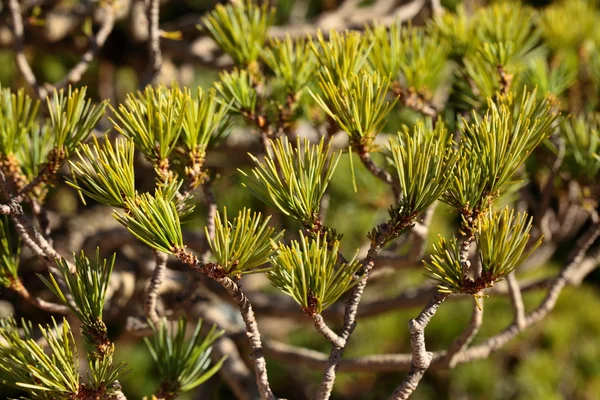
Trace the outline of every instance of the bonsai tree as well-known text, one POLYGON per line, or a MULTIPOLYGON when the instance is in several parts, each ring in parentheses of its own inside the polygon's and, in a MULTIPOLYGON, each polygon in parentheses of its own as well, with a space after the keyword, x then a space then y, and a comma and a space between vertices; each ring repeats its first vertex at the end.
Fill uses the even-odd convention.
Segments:
POLYGON ((219 372, 236 398, 278 399, 267 368, 269 359, 322 370, 321 382, 313 388, 315 399, 330 399, 339 370, 386 370, 400 373, 390 399, 408 399, 431 367, 447 369, 488 356, 549 315, 566 285, 578 285, 599 263, 594 245, 600 233, 596 179, 600 169, 598 100, 600 77, 600 38, 594 30, 598 9, 580 0, 569 0, 536 10, 520 3, 500 3, 478 9, 432 10, 433 18, 413 21, 382 19, 346 29, 277 33, 275 8, 246 1, 218 5, 199 19, 197 35, 210 37, 228 61, 210 85, 193 89, 174 83, 159 83, 166 57, 162 41, 184 40, 184 34, 159 27, 160 2, 146 1, 148 60, 137 90, 117 101, 95 100, 79 82, 120 18, 120 1, 99 1, 96 32, 89 19, 89 49, 62 81, 44 84, 37 79, 24 52, 24 14, 29 24, 43 23, 50 12, 8 0, 15 62, 28 87, 0 90, 0 284, 15 297, 50 315, 52 322, 39 324, 39 335, 30 319, 0 319, 0 380, 36 399, 125 398, 122 382, 137 366, 119 357, 120 342, 110 329, 111 320, 129 318, 121 333, 137 340, 143 337, 159 377, 152 398, 172 399, 203 384, 219 372), (361 319, 406 307, 405 303, 422 308, 407 323, 411 352, 344 358, 345 349, 362 345, 351 338, 361 319), (76 233, 65 244, 48 213, 48 200, 67 187, 88 208, 111 209, 109 234, 79 221, 71 224, 76 233), (461 300, 473 302, 471 320, 446 348, 433 351, 424 334, 439 308, 456 306, 461 300), (283 343, 256 316, 309 321, 330 348, 329 354, 283 343), (370 286, 378 284, 386 268, 414 268, 427 279, 411 296, 396 292, 391 299, 368 295, 370 286), (347 227, 365 219, 358 213, 347 213, 342 219, 332 217, 329 208, 361 201, 366 188, 377 191, 379 201, 370 212, 375 224, 362 232, 359 250, 349 251, 347 227), (506 328, 475 344, 487 298, 509 296, 514 318, 506 328), (138 299, 124 308, 116 282, 123 282, 127 262, 147 265, 133 273, 138 299), (563 264, 554 275, 523 282, 520 275, 543 264, 556 253, 563 264), (238 210, 221 206, 231 192, 216 190, 233 182, 248 204, 238 210), (542 289, 542 302, 525 308, 522 293, 542 289), (447 231, 435 232, 434 217, 449 221, 447 231), (565 241, 573 245, 567 257, 556 251, 565 241), (33 256, 38 261, 35 278, 29 272, 33 256), (333 186, 346 188, 343 195, 330 193, 333 186), (439 235, 427 252, 429 234, 439 235))

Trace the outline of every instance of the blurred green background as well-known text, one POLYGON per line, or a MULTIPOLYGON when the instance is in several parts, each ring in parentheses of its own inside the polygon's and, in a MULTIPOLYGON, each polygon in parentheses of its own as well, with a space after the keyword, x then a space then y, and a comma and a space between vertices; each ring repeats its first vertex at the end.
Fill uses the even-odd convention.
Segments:
MULTIPOLYGON (((449 371, 428 371, 413 398, 420 399, 600 399, 600 319, 597 312, 600 308, 600 273, 596 271, 578 288, 566 288, 550 316, 486 360, 460 365, 449 371)), ((387 190, 354 160, 358 193, 353 189, 349 156, 344 154, 328 192, 331 197, 326 223, 344 235, 343 251, 352 254, 363 241, 367 231, 384 220, 391 197, 387 190)), ((108 43, 81 82, 95 98, 100 98, 103 69, 110 69, 114 82, 114 98, 120 102, 126 93, 136 90, 143 62, 136 58, 145 51, 145 44, 127 42, 127 20, 118 23, 108 43)), ((410 351, 407 322, 421 311, 418 307, 360 320, 345 355, 351 357, 363 355, 410 351)), ((155 386, 155 372, 145 344, 126 338, 116 342, 117 358, 127 362, 132 370, 121 382, 128 398, 135 399, 151 394, 155 386)), ((405 371, 393 373, 340 373, 333 399, 385 399, 403 378, 405 371)), ((444 349, 460 333, 469 320, 472 306, 470 298, 444 303, 426 331, 428 350, 444 349)), ((273 388, 278 395, 292 400, 309 398, 323 373, 267 359, 273 388)), ((233 168, 214 186, 218 206, 236 210, 246 206, 258 210, 266 208, 240 185, 240 175, 233 168)), ((53 46, 36 49, 33 67, 39 79, 52 82, 60 80, 78 60, 78 55, 54 50, 53 46)), ((512 311, 508 297, 492 297, 485 300, 484 324, 475 343, 501 330, 512 321, 512 311)), ((365 302, 370 296, 393 295, 426 281, 422 269, 418 268, 395 271, 386 278, 378 293, 366 293, 365 302)), ((330 346, 308 324, 290 324, 285 342, 327 352, 330 346)), ((67 215, 75 215, 83 208, 74 191, 59 183, 48 199, 49 209, 67 215)), ((189 14, 200 14, 214 7, 215 2, 207 0, 180 0, 162 9, 161 22, 170 21, 189 14)), ((16 88, 25 85, 14 66, 12 49, 0 49, 0 85, 16 88)), ((436 236, 454 231, 458 225, 455 214, 441 204, 436 210, 430 231, 429 247, 436 236)), ((549 264, 525 273, 519 277, 530 278, 555 274, 571 244, 566 242, 549 264)), ((337 6, 338 0, 311 0, 306 2, 306 17, 310 18, 337 6)), ((190 86, 209 87, 218 74, 212 70, 194 68, 190 86)), ((295 0, 277 0, 278 24, 288 23, 295 0)), ((397 111, 385 131, 392 132, 415 117, 409 113, 397 111)), ((214 398, 227 399, 234 397, 217 377, 206 383, 216 389, 214 398)), ((201 203, 188 228, 201 230, 204 225, 204 211, 201 203)), ((529 310, 542 299, 543 292, 526 293, 525 300, 529 310)), ((122 321, 109 321, 111 335, 118 338, 124 327, 122 321)), ((236 162, 245 169, 250 161, 245 154, 238 154, 236 162)), ((227 155, 209 155, 209 162, 220 164, 227 155)), ((206 398, 200 393, 182 395, 181 399, 206 398)), ((458 0, 445 0, 443 5, 453 10, 458 0)), ((278 224, 289 230, 294 227, 288 220, 280 220, 278 224)), ((6 398, 18 395, 2 388, 0 392, 6 398)), ((533 6, 543 6, 546 2, 537 1, 533 6)))

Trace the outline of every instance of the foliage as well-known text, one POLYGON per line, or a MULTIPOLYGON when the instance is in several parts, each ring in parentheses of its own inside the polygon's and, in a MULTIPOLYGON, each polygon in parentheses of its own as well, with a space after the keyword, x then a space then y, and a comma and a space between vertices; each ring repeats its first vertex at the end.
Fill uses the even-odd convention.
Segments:
POLYGON ((62 321, 60 326, 53 318, 53 324, 46 327, 39 326, 43 339, 49 351, 45 353, 43 345, 34 340, 32 326, 26 323, 19 328, 13 318, 0 319, 0 336, 4 342, 0 350, 0 370, 6 374, 6 378, 3 383, 26 390, 32 399, 66 399, 76 396, 79 390, 79 370, 76 345, 70 327, 66 319, 62 321))
POLYGON ((338 263, 339 240, 328 241, 327 235, 317 235, 315 239, 310 239, 300 232, 300 240, 292 241, 290 245, 272 243, 279 254, 272 262, 273 267, 267 274, 272 284, 280 290, 293 298, 302 308, 305 313, 310 314, 320 313, 335 302, 342 295, 359 282, 356 275, 362 266, 359 262, 353 259, 346 263, 338 263))
POLYGON ((188 106, 186 107, 182 126, 181 141, 185 151, 200 155, 204 155, 211 141, 217 141, 227 136, 230 132, 232 127, 232 123, 231 119, 228 115, 228 107, 218 101, 215 88, 205 91, 199 86, 194 97, 189 89, 185 90, 188 106))
POLYGON ((566 141, 565 167, 567 166, 571 174, 583 179, 585 182, 594 180, 600 170, 600 160, 597 156, 600 152, 600 114, 590 114, 586 116, 571 117, 562 119, 561 124, 561 130, 566 141))
POLYGON ((245 70, 235 69, 231 72, 221 72, 219 81, 215 83, 215 87, 223 98, 225 103, 231 105, 231 110, 245 116, 251 116, 255 113, 257 105, 257 93, 251 75, 245 70))
POLYGON ((172 254, 177 249, 183 248, 183 243, 181 227, 178 213, 174 202, 166 199, 159 193, 154 196, 148 193, 137 196, 133 199, 126 199, 127 213, 113 213, 114 218, 125 227, 140 240, 152 248, 165 253, 172 254))
POLYGON ((250 1, 245 0, 225 5, 218 5, 214 10, 201 20, 212 37, 226 53, 232 57, 238 67, 245 67, 258 60, 261 48, 267 39, 267 29, 274 21, 275 14, 274 9, 270 9, 267 2, 261 6, 255 5, 250 1))
POLYGON ((156 164, 166 160, 177 144, 183 123, 187 103, 185 95, 177 86, 169 89, 163 86, 155 88, 149 86, 142 92, 135 94, 128 94, 125 104, 119 105, 118 109, 113 109, 116 119, 111 119, 117 131, 133 141, 137 149, 141 151, 148 160, 156 164))
POLYGON ((95 333, 99 325, 103 326, 102 317, 104 302, 115 260, 116 254, 108 261, 100 259, 100 253, 97 247, 95 259, 89 260, 82 251, 78 257, 74 253, 75 271, 71 272, 69 265, 65 259, 62 259, 56 264, 66 285, 71 302, 52 273, 49 279, 39 276, 44 283, 62 303, 66 305, 77 318, 81 321, 83 326, 82 331, 88 342, 92 344, 96 342, 95 338, 88 335, 95 333))
POLYGON ((200 335, 203 320, 199 320, 189 340, 185 339, 187 323, 184 317, 178 319, 177 328, 169 330, 167 321, 163 319, 158 327, 151 324, 154 334, 151 338, 143 338, 158 368, 160 380, 159 389, 160 394, 174 397, 180 393, 188 391, 203 383, 215 374, 220 368, 226 357, 211 366, 210 357, 213 343, 222 335, 224 331, 216 331, 216 326, 212 327, 206 335, 200 335))
POLYGON ((491 281, 496 281, 504 277, 516 269, 541 243, 541 238, 534 243, 529 243, 532 221, 526 213, 516 213, 507 207, 499 212, 488 212, 481 217, 478 222, 476 236, 476 241, 482 269, 482 275, 491 281))
POLYGON ((453 140, 441 120, 434 128, 430 124, 426 125, 422 123, 416 124, 411 134, 407 129, 398 135, 397 141, 390 141, 391 150, 403 195, 402 211, 407 216, 420 214, 444 193, 450 182, 459 154, 453 149, 453 140))
POLYGON ((473 123, 465 124, 459 150, 463 156, 458 165, 452 184, 442 198, 446 203, 461 210, 483 210, 497 197, 519 167, 537 146, 550 135, 552 122, 557 118, 552 103, 548 98, 538 102, 534 93, 525 92, 518 103, 512 95, 503 96, 495 103, 490 101, 488 113, 482 118, 474 112, 472 116, 473 123))
POLYGON ((66 92, 62 89, 54 94, 52 98, 48 98, 48 107, 50 115, 50 119, 53 132, 55 149, 64 149, 69 153, 80 143, 84 142, 97 124, 104 112, 107 102, 103 102, 98 105, 92 104, 91 98, 86 98, 86 88, 71 89, 70 86, 66 92))
POLYGON ((106 135, 102 147, 94 135, 93 145, 83 144, 76 151, 79 158, 78 162, 70 162, 72 177, 68 184, 78 190, 81 198, 85 205, 84 194, 94 200, 107 205, 120 208, 125 208, 127 199, 134 198, 136 194, 135 187, 134 160, 135 149, 133 141, 122 138, 116 140, 114 148, 106 135))
POLYGON ((312 94, 315 100, 337 124, 340 128, 348 134, 352 143, 369 148, 376 136, 384 126, 386 117, 396 103, 385 100, 389 87, 389 79, 383 77, 377 73, 359 72, 344 76, 337 81, 327 67, 320 76, 320 87, 323 94, 312 94))
POLYGON ((325 145, 324 139, 320 141, 318 145, 312 145, 307 141, 302 142, 298 138, 295 149, 286 137, 272 142, 272 146, 262 163, 254 156, 250 155, 256 166, 252 171, 252 176, 245 174, 249 179, 245 185, 262 201, 278 209, 283 213, 307 224, 313 223, 319 211, 320 203, 339 160, 341 154, 329 156, 331 144, 325 145))
POLYGON ((8 216, 2 215, 0 218, 0 286, 9 287, 19 281, 18 272, 20 261, 21 246, 20 239, 14 240, 15 236, 8 216))
POLYGON ((372 47, 361 33, 354 31, 339 32, 330 30, 327 40, 321 31, 317 31, 317 41, 311 41, 311 47, 318 60, 321 74, 327 74, 329 82, 338 82, 349 77, 361 73, 368 64, 368 56, 372 47))
POLYGON ((316 57, 310 46, 309 42, 304 39, 293 39, 287 34, 284 40, 277 39, 273 39, 269 42, 269 46, 262 51, 262 58, 275 75, 281 82, 285 88, 288 94, 295 94, 300 92, 311 80, 317 66, 316 57))
POLYGON ((490 210, 478 217, 476 225, 475 237, 481 265, 481 274, 473 278, 468 276, 470 267, 468 263, 461 262, 461 247, 455 237, 448 240, 440 236, 438 244, 434 246, 434 250, 430 260, 425 266, 429 276, 436 282, 440 291, 450 293, 465 293, 474 295, 502 279, 515 270, 541 243, 541 239, 534 243, 528 245, 531 228, 531 219, 524 213, 516 214, 507 207, 502 212, 494 212, 490 210))
POLYGON ((270 216, 265 218, 259 213, 252 213, 248 208, 239 212, 237 217, 230 222, 227 217, 227 212, 225 208, 222 220, 219 212, 215 216, 215 237, 211 239, 207 227, 205 231, 209 245, 219 265, 226 271, 229 276, 234 276, 251 273, 263 272, 269 269, 260 267, 272 260, 276 255, 271 245, 271 240, 278 240, 284 232, 274 233, 275 229, 268 226, 270 216))
POLYGON ((30 132, 36 128, 36 117, 39 106, 39 101, 35 101, 26 95, 25 91, 22 87, 16 93, 12 93, 10 88, 0 88, 0 154, 5 155, 13 154, 18 152, 20 145, 25 141, 24 137, 30 134, 30 132))

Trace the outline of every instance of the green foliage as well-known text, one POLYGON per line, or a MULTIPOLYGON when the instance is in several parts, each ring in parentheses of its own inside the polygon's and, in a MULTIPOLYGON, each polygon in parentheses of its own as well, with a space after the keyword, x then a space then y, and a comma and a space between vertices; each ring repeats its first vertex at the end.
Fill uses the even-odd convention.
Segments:
POLYGON ((501 279, 516 269, 541 243, 541 238, 535 243, 528 246, 530 235, 532 219, 528 217, 526 213, 519 213, 515 215, 514 210, 509 210, 507 206, 502 212, 494 212, 490 211, 479 217, 477 228, 476 241, 482 268, 482 276, 493 282, 501 279))
POLYGON ((427 98, 431 97, 441 82, 444 75, 449 48, 447 42, 442 40, 436 30, 427 30, 423 28, 415 28, 411 26, 402 27, 400 21, 390 27, 388 31, 384 26, 377 26, 372 30, 368 31, 368 38, 373 41, 373 48, 369 55, 369 60, 372 66, 384 76, 390 76, 403 87, 422 94, 427 98))
POLYGON ((8 217, 9 216, 3 215, 0 218, 0 286, 9 287, 19 280, 18 272, 20 261, 20 252, 21 250, 20 239, 18 236, 16 241, 12 238, 15 236, 8 217))
POLYGON ((576 177, 582 179, 586 182, 594 181, 600 170, 600 160, 598 156, 600 153, 600 114, 591 114, 584 116, 565 118, 561 121, 561 131, 566 141, 566 149, 564 165, 568 168, 569 172, 576 177))
POLYGON ((326 40, 322 32, 318 30, 317 35, 317 42, 311 41, 311 48, 316 56, 321 69, 321 73, 327 75, 330 82, 338 82, 351 76, 358 74, 368 66, 368 56, 373 46, 366 41, 364 35, 359 32, 353 31, 339 32, 330 30, 328 39, 326 40))
POLYGON ((151 338, 143 338, 158 368, 160 381, 159 388, 159 394, 163 396, 168 395, 173 399, 180 393, 188 391, 203 383, 215 374, 221 367, 226 357, 222 359, 211 367, 210 356, 212 349, 212 344, 222 335, 223 331, 216 332, 216 325, 204 336, 199 335, 203 320, 199 320, 193 333, 189 340, 185 340, 187 323, 185 318, 181 317, 178 321, 176 329, 168 330, 167 322, 164 318, 158 328, 151 323, 154 334, 151 338))
POLYGON ((201 20, 212 37, 223 50, 232 57, 238 67, 245 67, 258 60, 261 48, 266 40, 268 27, 274 22, 275 14, 274 9, 270 9, 267 2, 260 6, 254 4, 248 0, 243 0, 238 2, 222 5, 217 5, 214 10, 201 20))
POLYGON ((25 141, 24 138, 30 134, 37 126, 35 120, 39 106, 39 101, 32 100, 25 92, 23 88, 19 89, 16 93, 12 93, 9 88, 0 88, 0 155, 4 155, 13 154, 19 151, 21 144, 25 141))
POLYGON ((133 141, 121 138, 116 140, 114 148, 110 142, 108 136, 105 136, 104 144, 100 145, 94 135, 93 145, 83 144, 76 151, 79 158, 77 162, 69 161, 71 167, 72 179, 66 182, 71 186, 78 190, 83 203, 85 204, 83 194, 100 203, 120 208, 126 208, 126 199, 136 197, 135 186, 134 161, 135 150, 133 141))
POLYGON ((386 121, 386 117, 396 103, 385 100, 389 87, 389 78, 384 78, 380 74, 363 72, 347 75, 337 81, 327 69, 320 75, 320 86, 322 94, 312 94, 316 101, 338 125, 341 129, 348 133, 351 142, 366 147, 370 146, 375 137, 382 129, 386 121))
POLYGON ((455 236, 448 240, 440 236, 438 245, 434 244, 434 249, 429 262, 425 264, 427 275, 435 281, 440 291, 448 293, 463 293, 475 295, 485 288, 490 287, 516 269, 541 243, 541 239, 528 247, 531 227, 531 219, 524 213, 515 213, 507 208, 500 212, 489 211, 479 216, 476 222, 475 238, 482 269, 481 275, 474 279, 468 277, 469 265, 461 263, 461 252, 460 247, 455 236))
POLYGON ((180 221, 176 206, 173 201, 166 200, 162 194, 153 195, 146 193, 131 199, 127 199, 126 204, 127 212, 122 214, 117 212, 113 213, 113 217, 140 240, 152 248, 165 253, 171 254, 178 249, 183 248, 183 242, 180 221))
POLYGON ((45 162, 53 146, 54 138, 52 129, 47 125, 41 126, 34 124, 27 137, 21 142, 19 147, 14 151, 22 171, 28 179, 32 179, 38 175, 44 162, 45 162))
POLYGON ((419 123, 414 126, 412 134, 408 129, 398 135, 398 139, 390 141, 390 145, 394 163, 399 179, 400 186, 403 192, 402 211, 408 215, 418 215, 427 208, 444 193, 451 179, 459 154, 454 150, 452 137, 440 119, 434 129, 429 122, 426 127, 425 123, 419 123))
POLYGON ((432 28, 436 30, 442 39, 448 43, 450 57, 459 60, 466 55, 471 53, 478 46, 478 41, 476 35, 476 24, 473 23, 473 18, 468 17, 464 5, 460 4, 454 13, 446 12, 436 18, 432 28))
POLYGON ((550 66, 546 60, 539 58, 534 59, 528 66, 524 73, 523 79, 526 86, 532 87, 536 87, 538 95, 548 94, 552 94, 558 97, 562 95, 576 81, 578 72, 578 65, 576 57, 572 55, 565 55, 554 66, 550 66))
POLYGON ((487 46, 496 47, 495 53, 504 52, 504 56, 495 58, 496 63, 505 66, 511 61, 520 59, 533 49, 539 40, 539 33, 534 25, 534 16, 533 11, 530 7, 523 6, 518 3, 502 2, 483 9, 477 12, 476 17, 476 33, 483 48, 487 46))
POLYGON ((303 88, 307 85, 312 78, 317 66, 316 57, 310 46, 309 42, 304 39, 297 39, 293 40, 288 34, 284 40, 276 39, 271 40, 268 47, 263 50, 261 54, 264 61, 283 85, 288 94, 295 94, 301 92, 303 88))
POLYGON ((455 172, 454 181, 442 198, 448 204, 461 210, 482 210, 487 208, 491 201, 497 198, 501 190, 510 180, 518 168, 538 145, 551 134, 551 126, 557 115, 554 111, 552 102, 548 99, 538 102, 534 93, 524 92, 519 103, 513 95, 501 96, 496 103, 490 101, 488 111, 484 117, 480 117, 474 112, 472 118, 473 122, 465 125, 459 151, 463 156, 455 172))
POLYGON ((248 208, 239 212, 237 217, 230 222, 227 217, 227 212, 225 208, 222 220, 219 212, 215 216, 215 237, 211 239, 207 229, 205 229, 210 247, 218 263, 230 277, 250 273, 264 272, 270 268, 259 268, 273 259, 277 255, 271 245, 271 241, 279 240, 283 233, 282 231, 274 235, 275 229, 268 226, 270 216, 265 218, 259 213, 252 213, 248 208))
POLYGON ((39 327, 45 343, 40 345, 32 336, 32 326, 24 323, 20 329, 12 318, 7 319, 0 319, 0 337, 4 342, 0 349, 0 369, 6 376, 4 383, 28 392, 32 399, 65 399, 74 398, 79 390, 79 372, 77 351, 70 327, 66 319, 62 320, 62 327, 53 320, 53 326, 39 327), (43 350, 46 346, 48 351, 43 350))
POLYGON ((115 385, 116 381, 120 379, 127 371, 125 370, 126 364, 122 362, 120 363, 115 363, 112 361, 112 357, 103 357, 99 358, 89 358, 88 363, 90 370, 88 374, 88 386, 92 392, 97 391, 101 392, 103 391, 109 396, 115 394, 119 386, 115 385))
POLYGON ((166 160, 176 146, 181 131, 185 114, 185 109, 187 104, 185 95, 177 86, 170 89, 163 86, 155 88, 149 86, 142 92, 127 95, 125 104, 120 104, 118 109, 113 109, 116 119, 111 119, 117 131, 133 141, 137 149, 141 151, 148 160, 156 165, 162 161, 166 160))
POLYGON ((107 102, 103 102, 98 105, 93 105, 91 99, 86 97, 86 87, 79 88, 73 90, 69 87, 67 91, 63 89, 57 92, 55 91, 53 97, 48 99, 48 107, 50 115, 50 119, 54 137, 54 147, 59 150, 63 149, 70 153, 77 145, 86 140, 102 116, 106 108, 107 102))
POLYGON ((97 247, 95 259, 89 260, 82 251, 80 255, 73 254, 75 265, 75 271, 71 272, 67 262, 64 258, 57 261, 57 266, 65 283, 68 294, 63 291, 53 274, 47 279, 40 275, 39 276, 44 283, 62 303, 66 305, 70 310, 82 323, 82 331, 88 343, 92 344, 96 343, 96 338, 90 335, 97 334, 98 327, 103 328, 102 315, 106 293, 113 268, 116 254, 109 260, 101 260, 99 251, 97 247), (68 295, 73 299, 69 301, 68 295))
POLYGON ((328 241, 327 235, 316 235, 316 239, 309 239, 300 232, 300 241, 292 241, 290 245, 272 243, 280 254, 272 262, 273 267, 267 274, 272 284, 277 288, 292 297, 303 309, 308 314, 320 313, 335 302, 343 294, 360 281, 355 276, 362 266, 359 262, 352 259, 346 264, 338 264, 339 240, 328 241))
POLYGON ((328 241, 327 234, 317 235, 314 239, 310 239, 300 232, 300 241, 293 240, 290 245, 272 243, 280 254, 272 262, 273 267, 267 274, 273 286, 290 296, 302 307, 303 311, 309 314, 320 313, 335 302, 346 292, 359 282, 356 275, 363 266, 353 258, 346 264, 338 264, 338 252, 340 244, 338 240, 328 241))
POLYGON ((245 184, 256 196, 264 202, 280 210, 284 214, 304 223, 311 224, 318 214, 321 199, 325 192, 342 153, 329 157, 330 144, 326 145, 323 138, 318 145, 312 145, 305 139, 303 143, 297 138, 295 149, 286 138, 280 138, 273 143, 262 163, 254 156, 250 155, 257 166, 252 169, 252 177, 240 171, 249 178, 245 184))
POLYGON ((541 14, 539 25, 545 42, 552 50, 561 50, 576 51, 592 33, 596 27, 599 15, 594 2, 583 0, 563 0, 554 3, 545 8, 541 14))
POLYGON ((205 91, 199 86, 194 97, 189 89, 185 90, 186 99, 189 103, 185 110, 184 118, 182 126, 181 141, 185 150, 197 154, 204 154, 206 151, 210 142, 222 139, 230 133, 232 127, 232 123, 231 119, 228 115, 228 107, 218 101, 215 88, 205 91))
POLYGON ((223 98, 225 103, 230 105, 232 111, 247 116, 253 116, 256 110, 258 95, 254 85, 253 79, 247 70, 241 70, 236 68, 231 72, 224 71, 220 75, 220 80, 215 83, 215 87, 223 98))

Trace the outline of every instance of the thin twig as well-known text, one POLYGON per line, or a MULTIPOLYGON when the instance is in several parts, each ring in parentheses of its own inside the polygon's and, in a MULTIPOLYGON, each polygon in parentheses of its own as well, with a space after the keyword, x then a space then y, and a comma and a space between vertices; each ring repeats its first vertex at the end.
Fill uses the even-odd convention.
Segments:
POLYGON ((454 356, 468 347, 472 340, 478 333, 483 321, 483 299, 478 300, 474 297, 473 299, 472 317, 468 325, 461 335, 455 339, 449 347, 446 354, 446 359, 450 368, 456 366, 454 356))
POLYGON ((37 97, 41 99, 46 98, 48 94, 48 90, 42 85, 40 85, 26 57, 24 50, 24 30, 21 7, 19 0, 8 0, 8 4, 12 19, 14 41, 13 46, 15 53, 15 59, 17 67, 24 78, 34 91, 37 97))
POLYGON ((515 276, 513 272, 507 276, 506 282, 509 290, 510 298, 511 303, 514 311, 514 321, 517 326, 522 330, 525 326, 525 309, 522 297, 521 290, 515 276))
POLYGON ((55 89, 58 90, 66 87, 71 84, 79 82, 106 41, 113 29, 115 20, 114 10, 111 2, 105 2, 106 6, 103 7, 105 11, 105 15, 98 33, 90 38, 90 42, 88 50, 82 55, 80 60, 67 74, 63 80, 54 85, 55 89))
POLYGON ((194 255, 182 249, 174 254, 185 263, 198 270, 218 283, 226 290, 237 305, 245 325, 250 348, 250 357, 254 365, 257 384, 262 400, 272 400, 276 399, 271 390, 268 379, 268 374, 265 361, 260 334, 252 306, 241 287, 229 277, 225 275, 218 265, 212 264, 206 264, 202 262, 194 255))
POLYGON ((153 251, 155 265, 153 273, 149 281, 144 302, 144 311, 148 319, 156 326, 160 324, 160 319, 156 309, 158 295, 158 291, 165 275, 165 271, 167 263, 167 255, 154 249, 153 251))
POLYGON ((148 65, 148 71, 147 76, 143 83, 142 87, 152 83, 155 79, 160 71, 162 66, 163 60, 160 44, 160 29, 159 25, 160 7, 160 0, 146 0, 146 10, 148 22, 148 50, 150 58, 148 65))
POLYGON ((424 330, 427 326, 437 311, 441 303, 445 300, 448 295, 440 292, 436 292, 429 302, 421 312, 417 318, 409 321, 409 329, 411 336, 412 359, 410 371, 400 386, 397 387, 389 398, 391 400, 408 399, 418 385, 425 372, 430 366, 433 356, 432 352, 427 352, 425 342, 424 330))
POLYGON ((69 308, 61 304, 53 303, 31 295, 31 294, 19 279, 10 286, 13 291, 30 304, 40 309, 50 313, 65 314, 69 314, 69 308))
POLYGON ((312 317, 316 330, 320 333, 333 345, 342 349, 345 345, 345 340, 336 334, 325 322, 321 314, 314 314, 312 317))

